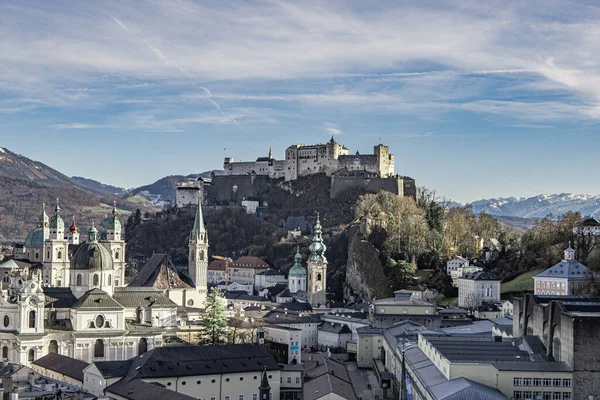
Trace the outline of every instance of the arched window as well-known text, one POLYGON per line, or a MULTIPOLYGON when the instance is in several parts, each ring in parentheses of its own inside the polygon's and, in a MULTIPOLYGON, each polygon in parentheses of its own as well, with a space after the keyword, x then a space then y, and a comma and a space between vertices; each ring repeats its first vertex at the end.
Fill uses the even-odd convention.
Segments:
POLYGON ((28 360, 29 362, 33 362, 35 359, 35 351, 34 349, 30 349, 28 353, 28 360))
POLYGON ((110 286, 112 282, 112 278, 110 274, 109 273, 107 280, 107 285, 110 286))
POLYGON ((6 360, 7 358, 8 360, 9 350, 8 346, 4 346, 2 349, 2 358, 6 360))
POLYGON ((99 277, 96 273, 94 276, 93 274, 93 281, 92 285, 95 286, 99 286, 99 277))
POLYGON ((147 352, 147 339, 145 338, 141 338, 138 344, 138 355, 147 352))
POLYGON ((48 248, 47 253, 47 258, 50 259, 50 251, 48 248))
POLYGON ((39 252, 36 252, 35 255, 35 259, 39 259, 39 252))
POLYGON ((120 256, 120 252, 119 254, 118 250, 115 254, 115 259, 117 259, 118 260, 120 256))
POLYGON ((62 259, 62 251, 58 251, 57 258, 58 259, 62 259))
POLYGON ((103 358, 104 356, 104 343, 102 339, 98 339, 95 341, 94 348, 94 358, 103 358))
POLYGON ((48 353, 58 353, 58 345, 56 340, 52 340, 49 342, 49 346, 48 353))
POLYGON ((317 276, 317 281, 321 281, 322 278, 321 273, 318 273, 317 276))
POLYGON ((35 328, 36 326, 36 312, 33 310, 32 309, 29 313, 29 325, 28 323, 29 328, 35 328))
POLYGON ((82 286, 82 274, 77 274, 76 279, 76 286, 82 286))
POLYGON ((199 259, 200 261, 204 261, 204 251, 202 250, 201 249, 199 259))

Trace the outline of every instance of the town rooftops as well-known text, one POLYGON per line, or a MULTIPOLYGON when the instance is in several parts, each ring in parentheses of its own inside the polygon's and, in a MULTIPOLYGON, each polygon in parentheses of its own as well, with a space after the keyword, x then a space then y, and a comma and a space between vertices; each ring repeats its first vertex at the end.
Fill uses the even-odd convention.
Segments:
POLYGON ((324 373, 324 374, 305 382, 303 390, 303 400, 311 400, 320 399, 329 395, 334 394, 343 399, 352 400, 356 400, 356 395, 353 387, 351 383, 335 375, 328 373, 324 373))
POLYGON ((208 266, 208 270, 220 270, 225 271, 225 260, 214 259, 208 266))
POLYGON ((496 389, 483 385, 465 378, 457 378, 435 386, 431 388, 436 400, 466 400, 470 399, 487 400, 503 400, 507 398, 496 389))
POLYGON ((42 368, 56 372, 60 374, 77 380, 83 383, 84 376, 83 371, 89 364, 85 362, 69 357, 55 353, 50 353, 32 362, 32 366, 38 366, 42 368))
POLYGON ((135 276, 128 286, 131 287, 154 287, 165 290, 169 289, 180 288, 184 289, 191 288, 193 284, 190 278, 186 276, 180 271, 176 269, 171 259, 167 254, 155 253, 148 260, 135 276))
POLYGON ((352 332, 349 327, 345 324, 337 323, 326 322, 321 325, 321 326, 319 330, 325 332, 339 334, 347 334, 352 333, 352 332))
POLYGON ((123 306, 116 301, 110 296, 105 292, 98 288, 94 288, 86 292, 72 307, 74 309, 80 309, 84 310, 89 309, 96 309, 107 310, 111 309, 118 310, 123 310, 123 306))
POLYGON ((73 294, 70 288, 66 287, 43 287, 43 291, 45 296, 45 307, 59 309, 72 307, 77 301, 77 298, 73 294))
POLYGON ((410 293, 399 293, 395 293, 395 297, 376 300, 372 302, 373 305, 382 306, 407 305, 418 306, 427 306, 434 307, 435 304, 424 300, 412 299, 410 293))
POLYGON ((285 274, 281 271, 274 269, 266 269, 268 270, 261 271, 256 274, 257 275, 278 276, 285 276, 285 274))
POLYGON ((257 257, 251 256, 243 256, 230 263, 230 267, 235 268, 242 268, 263 269, 267 269, 272 268, 266 262, 261 259, 257 257))
POLYGON ((273 310, 264 316, 263 320, 267 323, 272 324, 286 324, 319 323, 320 319, 319 315, 315 314, 303 313, 294 313, 278 310, 273 310))
POLYGON ((501 281, 501 278, 498 278, 494 276, 487 272, 481 271, 477 272, 475 272, 466 274, 462 277, 458 279, 461 279, 479 281, 501 281))
POLYGON ((594 274, 585 265, 574 259, 570 260, 563 260, 541 273, 534 276, 534 278, 563 278, 571 280, 588 280, 594 278, 594 274))

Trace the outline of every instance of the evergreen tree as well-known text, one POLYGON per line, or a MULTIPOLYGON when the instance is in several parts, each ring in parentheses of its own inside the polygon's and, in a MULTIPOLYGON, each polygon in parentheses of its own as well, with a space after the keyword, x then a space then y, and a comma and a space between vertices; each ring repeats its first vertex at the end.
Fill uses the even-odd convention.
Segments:
POLYGON ((199 337, 200 344, 205 345, 216 345, 225 344, 227 340, 227 320, 225 312, 225 304, 217 288, 213 288, 206 298, 205 303, 205 310, 201 322, 199 337))

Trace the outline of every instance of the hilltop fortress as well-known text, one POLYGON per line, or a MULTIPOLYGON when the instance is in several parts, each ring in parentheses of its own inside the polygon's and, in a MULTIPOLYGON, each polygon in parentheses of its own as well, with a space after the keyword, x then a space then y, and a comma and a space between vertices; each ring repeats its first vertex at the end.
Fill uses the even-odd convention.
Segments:
POLYGON ((374 154, 361 154, 357 152, 352 156, 346 147, 336 142, 333 137, 328 143, 311 145, 297 144, 291 145, 285 150, 285 160, 274 159, 270 149, 267 157, 260 157, 253 161, 234 162, 230 157, 225 158, 223 167, 224 175, 213 175, 211 179, 183 183, 177 190, 176 207, 184 207, 190 204, 197 204, 199 196, 204 205, 218 205, 235 204, 247 206, 253 202, 262 206, 268 187, 277 181, 287 187, 310 177, 327 177, 330 198, 335 198, 340 194, 348 190, 357 188, 373 193, 384 190, 399 195, 416 197, 416 187, 414 179, 394 174, 394 155, 389 153, 389 147, 381 144, 374 146, 374 154))
POLYGON ((284 178, 285 182, 296 180, 300 177, 324 172, 328 176, 344 174, 357 171, 368 174, 374 177, 388 178, 394 176, 394 155, 389 153, 389 147, 381 144, 374 146, 373 154, 362 155, 357 151, 355 155, 349 155, 348 149, 335 141, 333 136, 330 141, 324 144, 307 145, 303 144, 297 144, 287 147, 285 154, 285 160, 275 160, 270 149, 268 157, 259 157, 255 162, 233 162, 232 157, 225 158, 223 168, 226 175, 264 175, 274 179, 284 178))

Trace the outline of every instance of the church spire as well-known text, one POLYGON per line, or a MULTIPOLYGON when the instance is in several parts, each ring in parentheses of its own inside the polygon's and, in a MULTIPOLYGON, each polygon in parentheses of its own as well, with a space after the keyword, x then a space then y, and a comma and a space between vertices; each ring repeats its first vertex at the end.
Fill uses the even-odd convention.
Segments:
POLYGON ((201 233, 206 233, 203 218, 201 200, 199 196, 198 201, 198 203, 195 218, 194 225, 191 234, 193 236, 197 235, 201 233))
POLYGON ((326 262, 327 261, 325 257, 326 246, 323 241, 322 236, 322 227, 320 223, 319 213, 317 211, 317 219, 315 224, 313 228, 313 239, 311 244, 309 248, 310 252, 309 260, 313 262, 317 262, 322 261, 326 262))
POLYGON ((270 145, 269 152, 269 156, 268 154, 269 159, 270 159, 274 158, 272 156, 272 149, 270 145))
POLYGON ((42 211, 40 215, 38 223, 38 227, 44 228, 42 227, 48 227, 49 222, 49 218, 46 212, 45 207, 45 202, 43 202, 42 205, 42 211))

